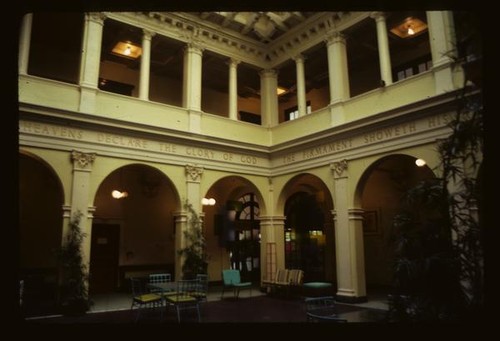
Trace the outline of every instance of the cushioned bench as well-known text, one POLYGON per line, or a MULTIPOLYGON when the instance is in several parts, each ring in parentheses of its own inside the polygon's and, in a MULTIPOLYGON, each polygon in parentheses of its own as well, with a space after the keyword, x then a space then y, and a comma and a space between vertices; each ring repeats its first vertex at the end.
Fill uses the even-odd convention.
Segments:
POLYGON ((297 269, 278 269, 275 275, 275 279, 265 280, 262 281, 262 285, 268 287, 269 291, 270 292, 274 291, 278 289, 285 289, 287 296, 292 288, 300 287, 302 284, 304 274, 303 270, 297 269))

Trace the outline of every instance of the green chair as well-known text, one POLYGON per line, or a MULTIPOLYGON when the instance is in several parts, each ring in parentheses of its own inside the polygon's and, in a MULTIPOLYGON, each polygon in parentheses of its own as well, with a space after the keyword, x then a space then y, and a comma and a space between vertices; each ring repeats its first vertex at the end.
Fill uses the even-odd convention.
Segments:
POLYGON ((240 270, 234 269, 227 269, 222 271, 223 285, 222 289, 221 298, 222 300, 226 288, 227 289, 233 289, 234 297, 238 299, 239 295, 240 289, 245 288, 250 289, 250 296, 251 294, 251 290, 252 282, 241 282, 240 270))

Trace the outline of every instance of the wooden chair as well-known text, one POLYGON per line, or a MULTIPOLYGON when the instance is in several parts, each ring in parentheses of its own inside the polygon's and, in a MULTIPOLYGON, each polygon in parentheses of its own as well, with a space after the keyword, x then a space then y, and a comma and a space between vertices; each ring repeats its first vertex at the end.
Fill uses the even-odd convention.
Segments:
POLYGON ((239 297, 240 289, 245 288, 250 289, 250 297, 251 295, 251 290, 252 282, 241 282, 241 278, 240 271, 236 269, 227 269, 222 271, 223 285, 221 296, 221 299, 223 299, 225 289, 232 289, 234 294, 235 299, 239 297))

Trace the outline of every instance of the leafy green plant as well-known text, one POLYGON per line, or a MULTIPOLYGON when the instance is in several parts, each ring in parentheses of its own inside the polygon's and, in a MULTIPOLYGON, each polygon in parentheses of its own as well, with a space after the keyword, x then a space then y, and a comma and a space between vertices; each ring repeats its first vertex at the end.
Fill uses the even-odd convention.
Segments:
POLYGON ((477 21, 478 17, 462 14, 459 27, 467 28, 458 40, 456 64, 463 67, 465 73, 464 86, 457 94, 455 115, 448 125, 451 130, 450 135, 438 144, 441 178, 421 183, 407 192, 403 209, 395 218, 393 224, 396 256, 395 263, 394 290, 390 312, 390 319, 400 321, 449 321, 481 319, 484 308, 484 220, 482 216, 483 190, 480 179, 482 166, 484 159, 484 112, 482 103, 480 65, 476 65, 472 73, 471 60, 476 64, 481 61, 482 51, 477 30, 470 30, 477 21))
POLYGON ((90 303, 89 298, 87 284, 88 276, 87 267, 83 261, 81 246, 86 234, 81 231, 80 222, 83 214, 78 211, 73 216, 69 224, 69 230, 64 245, 58 250, 57 255, 61 268, 61 285, 60 290, 61 300, 61 304, 64 312, 68 314, 76 314, 84 312, 88 309, 90 303))
POLYGON ((187 228, 184 232, 185 242, 186 240, 186 246, 178 251, 178 254, 183 257, 182 273, 184 279, 189 279, 193 278, 198 274, 207 274, 208 261, 209 257, 206 251, 206 241, 202 229, 202 221, 198 214, 191 204, 186 200, 184 207, 188 213, 188 224, 187 228))

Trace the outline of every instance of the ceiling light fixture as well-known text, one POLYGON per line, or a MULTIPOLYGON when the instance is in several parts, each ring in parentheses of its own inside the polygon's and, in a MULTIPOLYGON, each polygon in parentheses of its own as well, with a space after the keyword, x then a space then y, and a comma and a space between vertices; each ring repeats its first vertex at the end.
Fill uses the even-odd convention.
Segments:
POLYGON ((125 55, 129 56, 131 53, 131 49, 130 45, 128 45, 124 52, 125 55))
POLYGON ((392 33, 397 36, 401 38, 410 38, 420 35, 418 34, 424 33, 427 29, 427 24, 419 18, 415 17, 408 17, 403 20, 394 26, 390 31, 392 33))
POLYGON ((277 94, 278 96, 283 94, 287 92, 287 90, 285 88, 281 87, 277 87, 277 94))
POLYGON ((113 47, 112 52, 114 54, 123 57, 134 59, 136 59, 141 56, 142 52, 142 48, 139 46, 133 44, 132 42, 128 41, 120 41, 113 47))

